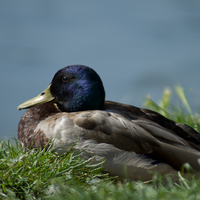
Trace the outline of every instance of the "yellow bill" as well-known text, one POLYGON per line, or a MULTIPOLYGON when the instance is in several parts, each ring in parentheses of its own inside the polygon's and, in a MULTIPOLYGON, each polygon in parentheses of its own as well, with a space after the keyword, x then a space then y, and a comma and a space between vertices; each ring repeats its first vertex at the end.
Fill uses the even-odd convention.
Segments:
POLYGON ((55 97, 52 96, 50 92, 50 89, 51 83, 44 91, 37 96, 29 100, 28 100, 25 102, 18 106, 18 110, 25 109, 41 104, 49 102, 56 102, 55 97))

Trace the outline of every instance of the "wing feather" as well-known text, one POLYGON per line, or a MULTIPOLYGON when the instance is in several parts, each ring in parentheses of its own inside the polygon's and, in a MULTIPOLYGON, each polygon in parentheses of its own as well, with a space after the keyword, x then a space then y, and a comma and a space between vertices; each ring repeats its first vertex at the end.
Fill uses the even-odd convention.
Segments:
POLYGON ((193 137, 189 141, 184 138, 187 138, 187 133, 183 130, 183 137, 181 137, 181 125, 177 126, 175 122, 171 121, 156 113, 152 112, 148 112, 148 115, 146 115, 140 110, 138 110, 134 107, 136 110, 136 115, 133 111, 133 108, 129 109, 125 106, 123 111, 123 106, 112 105, 104 111, 86 111, 75 116, 73 120, 75 124, 83 129, 85 134, 85 138, 89 140, 91 139, 96 141, 98 143, 104 143, 111 144, 117 148, 138 154, 151 154, 155 158, 161 161, 167 162, 175 168, 179 170, 184 163, 189 163, 195 170, 200 171, 200 167, 198 160, 200 157, 200 152, 198 151, 199 145, 194 145, 192 144, 193 137), (158 119, 154 121, 149 120, 151 118, 150 114, 161 118, 162 124, 158 119), (94 128, 89 130, 84 124, 84 119, 87 115, 87 126, 91 126, 94 128), (198 146, 194 150, 193 146, 198 146), (174 126, 177 128, 172 128, 174 126))

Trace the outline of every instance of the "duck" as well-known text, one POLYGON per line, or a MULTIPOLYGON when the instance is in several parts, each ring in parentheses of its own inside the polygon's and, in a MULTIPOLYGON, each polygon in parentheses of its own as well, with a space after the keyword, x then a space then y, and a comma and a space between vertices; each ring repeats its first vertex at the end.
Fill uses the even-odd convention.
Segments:
POLYGON ((108 172, 111 176, 117 176, 121 179, 127 178, 133 180, 139 180, 146 181, 151 180, 155 173, 163 176, 167 175, 176 176, 178 172, 182 169, 187 173, 185 163, 189 164, 192 169, 196 172, 200 171, 199 159, 200 157, 200 134, 192 128, 185 124, 178 123, 166 118, 160 114, 145 108, 140 108, 125 104, 105 100, 105 90, 101 79, 97 72, 88 66, 80 65, 70 65, 57 71, 48 87, 37 96, 19 105, 17 109, 28 109, 23 115, 18 124, 18 139, 26 149, 32 148, 43 149, 53 141, 53 151, 60 153, 66 153, 71 146, 73 151, 81 151, 84 158, 91 158, 92 162, 95 163, 101 162, 104 158, 103 169, 108 172))

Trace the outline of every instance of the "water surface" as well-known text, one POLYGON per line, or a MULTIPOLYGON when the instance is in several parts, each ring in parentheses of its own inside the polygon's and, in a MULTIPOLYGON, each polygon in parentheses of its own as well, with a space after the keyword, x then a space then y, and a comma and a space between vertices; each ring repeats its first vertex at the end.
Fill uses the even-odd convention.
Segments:
POLYGON ((50 0, 46 1, 34 0, 36 1, 9 0, 0 2, 0 85, 1 100, 0 125, 0 136, 5 138, 12 134, 16 136, 18 123, 24 111, 18 111, 17 106, 26 100, 31 98, 38 94, 47 87, 56 71, 69 64, 83 64, 94 68, 102 78, 106 91, 106 99, 130 104, 141 107, 147 94, 150 94, 153 100, 158 101, 163 91, 166 86, 172 87, 177 84, 181 84, 185 88, 187 96, 194 112, 200 112, 200 93, 199 86, 200 64, 200 1, 169 0, 165 1, 154 0, 150 1, 121 1, 117 0, 105 1, 56 1, 50 0))

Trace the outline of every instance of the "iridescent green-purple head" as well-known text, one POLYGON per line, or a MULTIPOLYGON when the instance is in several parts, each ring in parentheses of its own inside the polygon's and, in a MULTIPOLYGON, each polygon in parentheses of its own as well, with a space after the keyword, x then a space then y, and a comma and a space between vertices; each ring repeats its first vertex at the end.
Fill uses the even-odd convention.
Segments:
POLYGON ((50 85, 41 93, 36 97, 25 102, 18 107, 19 110, 29 108, 41 104, 48 102, 53 102, 57 103, 58 108, 62 111, 73 112, 73 111, 94 110, 102 110, 104 107, 105 96, 105 92, 102 81, 97 73, 91 68, 86 66, 80 65, 71 65, 59 70, 54 76, 52 81, 50 85))

